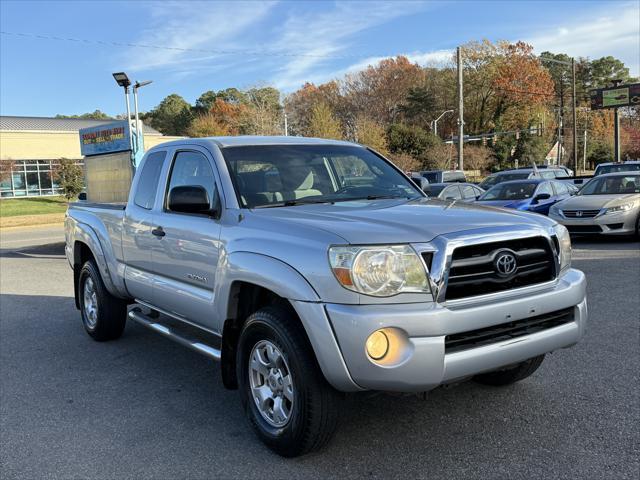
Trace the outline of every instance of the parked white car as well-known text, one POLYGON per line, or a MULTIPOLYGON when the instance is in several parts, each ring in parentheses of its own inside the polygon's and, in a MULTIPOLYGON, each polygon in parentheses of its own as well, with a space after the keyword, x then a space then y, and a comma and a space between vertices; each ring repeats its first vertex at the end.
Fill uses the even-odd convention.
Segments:
POLYGON ((635 234, 640 235, 640 172, 621 172, 599 175, 591 180, 575 195, 551 207, 549 216, 558 222, 566 226, 570 233, 583 234, 627 235, 635 234))

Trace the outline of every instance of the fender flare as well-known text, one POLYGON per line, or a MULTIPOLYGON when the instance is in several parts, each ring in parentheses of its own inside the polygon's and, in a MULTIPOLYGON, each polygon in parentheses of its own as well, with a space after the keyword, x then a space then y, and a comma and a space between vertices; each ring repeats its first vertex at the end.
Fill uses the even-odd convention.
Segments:
MULTIPOLYGON (((84 243, 91 252, 95 260, 103 281, 107 290, 113 295, 119 298, 127 298, 126 291, 121 291, 116 282, 114 282, 109 267, 109 259, 106 257, 104 249, 95 230, 89 224, 77 222, 74 226, 72 234, 73 244, 73 253, 74 273, 76 269, 75 266, 82 267, 80 264, 79 252, 76 248, 76 242, 84 243)), ((74 289, 77 289, 77 281, 74 289)), ((115 262, 114 258, 111 262, 115 262)))
POLYGON ((221 320, 220 330, 223 334, 221 366, 224 384, 229 388, 235 388, 235 357, 228 358, 225 352, 234 351, 236 346, 228 343, 225 324, 226 320, 233 318, 233 311, 236 306, 232 297, 232 287, 235 282, 244 282, 253 284, 269 290, 288 301, 296 312, 311 344, 314 354, 325 377, 335 388, 344 391, 353 391, 362 390, 352 380, 343 359, 334 334, 326 315, 319 295, 302 274, 290 265, 278 259, 266 255, 248 252, 234 252, 227 256, 223 254, 220 259, 220 274, 216 280, 216 284, 219 288, 215 295, 216 317, 221 320))

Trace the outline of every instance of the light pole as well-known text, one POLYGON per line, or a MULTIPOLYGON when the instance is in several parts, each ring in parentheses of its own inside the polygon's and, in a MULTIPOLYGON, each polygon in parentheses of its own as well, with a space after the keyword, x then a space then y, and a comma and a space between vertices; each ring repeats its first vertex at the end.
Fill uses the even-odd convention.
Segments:
POLYGON ((438 117, 432 122, 433 124, 433 132, 436 137, 437 135, 437 123, 445 114, 454 112, 454 110, 446 110, 438 117))
POLYGON ((129 86, 132 84, 125 72, 117 72, 112 74, 115 80, 119 86, 123 87, 125 95, 127 116, 127 127, 128 131, 131 154, 132 166, 134 156, 133 141, 131 127, 131 117, 129 97, 129 86))
POLYGON ((142 129, 140 125, 139 119, 138 100, 138 89, 144 86, 151 84, 153 80, 149 80, 140 82, 136 81, 133 89, 134 99, 135 120, 136 130, 136 155, 141 147, 140 139, 143 134, 142 129))

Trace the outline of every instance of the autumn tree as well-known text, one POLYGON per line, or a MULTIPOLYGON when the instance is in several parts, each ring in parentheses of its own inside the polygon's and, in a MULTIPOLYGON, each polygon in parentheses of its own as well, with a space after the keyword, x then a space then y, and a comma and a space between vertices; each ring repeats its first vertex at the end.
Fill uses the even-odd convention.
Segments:
POLYGON ((64 158, 60 158, 57 163, 53 164, 52 173, 53 180, 59 184, 59 186, 63 193, 64 197, 68 200, 75 198, 81 193, 84 187, 84 173, 82 168, 75 160, 64 158))
POLYGON ((404 102, 411 88, 421 85, 424 75, 423 70, 416 64, 410 62, 404 55, 399 57, 384 59, 375 65, 371 65, 361 71, 346 76, 342 84, 345 97, 352 111, 356 116, 365 114, 380 125, 389 125, 397 120, 404 102))
POLYGON ((0 161, 0 182, 8 182, 11 178, 12 170, 15 166, 15 161, 11 159, 4 159, 0 161))
POLYGON ((437 143, 432 145, 425 151, 423 156, 424 160, 424 166, 426 169, 439 170, 449 170, 454 169, 457 161, 457 152, 452 144, 437 143))
POLYGON ((189 137, 197 138, 198 137, 221 136, 226 136, 232 134, 229 128, 228 124, 221 122, 215 114, 210 112, 196 116, 192 121, 187 132, 189 137))
POLYGON ((486 172, 494 159, 491 149, 485 146, 465 145, 464 150, 464 166, 466 170, 477 171, 481 173, 486 172))
POLYGON ((323 103, 329 107, 333 115, 343 124, 348 123, 351 119, 351 115, 346 113, 349 109, 345 107, 345 102, 340 92, 339 85, 335 80, 318 86, 312 83, 307 83, 301 88, 287 97, 284 103, 286 112, 288 116, 289 129, 293 135, 310 136, 309 130, 312 110, 319 103, 323 103))
POLYGON ((413 172, 418 171, 422 168, 422 163, 418 160, 410 155, 403 153, 398 153, 394 154, 390 154, 389 158, 396 166, 404 172, 413 172))
POLYGON ((355 140, 359 143, 369 147, 384 155, 388 155, 389 151, 384 128, 372 120, 364 116, 361 116, 356 119, 356 136, 355 140))
POLYGON ((334 116, 329 106, 325 102, 320 102, 312 107, 309 123, 308 132, 310 136, 329 139, 342 139, 343 136, 341 126, 339 122, 334 116))
POLYGON ((282 134, 283 123, 282 120, 282 109, 280 103, 280 92, 276 89, 272 87, 250 88, 245 94, 247 98, 247 106, 250 107, 246 110, 245 117, 247 122, 244 129, 248 133, 258 135, 273 135, 282 134))

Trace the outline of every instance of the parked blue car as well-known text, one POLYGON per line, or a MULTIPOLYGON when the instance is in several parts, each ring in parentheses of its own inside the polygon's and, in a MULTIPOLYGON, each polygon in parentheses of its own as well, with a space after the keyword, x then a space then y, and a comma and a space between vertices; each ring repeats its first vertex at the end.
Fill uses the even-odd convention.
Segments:
POLYGON ((503 207, 538 213, 548 215, 550 207, 556 203, 571 196, 575 191, 569 189, 567 185, 561 182, 542 179, 530 179, 526 180, 516 180, 499 183, 491 188, 478 198, 477 203, 482 205, 503 207))

